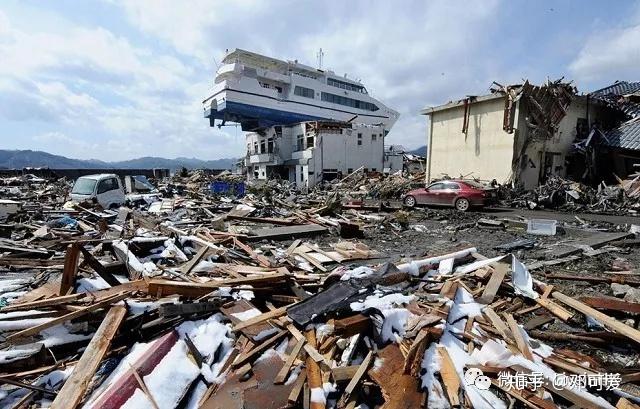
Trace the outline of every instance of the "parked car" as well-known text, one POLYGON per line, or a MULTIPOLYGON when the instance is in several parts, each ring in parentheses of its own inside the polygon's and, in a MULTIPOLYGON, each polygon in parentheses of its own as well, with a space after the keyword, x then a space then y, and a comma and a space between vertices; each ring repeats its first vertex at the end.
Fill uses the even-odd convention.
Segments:
POLYGON ((125 201, 125 194, 120 180, 118 176, 114 174, 96 174, 83 176, 77 179, 71 191, 70 199, 77 202, 90 201, 96 201, 105 209, 121 206, 125 201))
POLYGON ((495 190, 474 181, 462 180, 447 180, 433 183, 425 188, 414 189, 410 191, 403 196, 403 204, 408 207, 413 207, 417 205, 436 206, 448 206, 453 207, 460 211, 466 211, 472 207, 481 207, 490 204, 496 200, 496 195, 495 190))

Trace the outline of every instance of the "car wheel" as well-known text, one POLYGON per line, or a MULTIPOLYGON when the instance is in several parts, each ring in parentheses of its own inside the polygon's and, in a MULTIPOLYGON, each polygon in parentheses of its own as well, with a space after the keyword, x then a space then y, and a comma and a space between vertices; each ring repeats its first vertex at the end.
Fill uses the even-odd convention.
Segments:
POLYGON ((465 198, 458 198, 455 202, 455 208, 459 211, 460 211, 464 212, 468 210, 470 206, 469 200, 465 198))
POLYGON ((411 196, 406 196, 403 202, 406 207, 410 207, 411 208, 415 207, 416 203, 416 201, 415 197, 411 196))

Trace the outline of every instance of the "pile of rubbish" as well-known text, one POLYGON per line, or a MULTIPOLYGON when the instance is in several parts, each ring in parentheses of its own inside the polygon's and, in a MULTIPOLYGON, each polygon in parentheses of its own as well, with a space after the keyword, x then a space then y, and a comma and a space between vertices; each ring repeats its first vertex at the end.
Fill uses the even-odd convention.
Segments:
POLYGON ((502 204, 514 207, 525 207, 530 209, 541 208, 554 209, 566 211, 611 214, 637 214, 640 209, 640 174, 635 174, 624 180, 619 180, 619 185, 608 185, 603 182, 595 189, 581 183, 569 180, 556 176, 549 177, 545 184, 539 186, 533 191, 526 192, 510 191, 502 187, 500 193, 504 199, 502 204))
MULTIPOLYGON (((101 408, 419 408, 505 408, 512 407, 549 408, 572 407, 631 408, 640 401, 639 368, 614 366, 574 347, 576 342, 598 347, 615 344, 619 354, 632 354, 640 342, 640 332, 632 324, 640 315, 639 304, 624 292, 618 297, 576 298, 530 274, 546 264, 524 264, 508 251, 533 247, 535 241, 505 246, 497 257, 487 258, 469 244, 449 242, 441 250, 392 260, 360 239, 364 229, 380 230, 390 213, 342 204, 338 192, 304 195, 283 191, 252 191, 239 198, 211 194, 210 177, 199 173, 195 182, 189 174, 157 184, 161 191, 171 190, 171 196, 145 206, 110 210, 44 203, 39 209, 26 209, 2 226, 0 244, 0 407, 101 408)), ((570 249, 574 258, 614 241, 634 234, 613 232, 607 239, 570 249)), ((505 229, 504 222, 483 220, 484 228, 505 229)), ((635 289, 640 283, 628 276, 624 282, 635 289)), ((393 229, 387 230, 390 240, 401 237, 393 229)))

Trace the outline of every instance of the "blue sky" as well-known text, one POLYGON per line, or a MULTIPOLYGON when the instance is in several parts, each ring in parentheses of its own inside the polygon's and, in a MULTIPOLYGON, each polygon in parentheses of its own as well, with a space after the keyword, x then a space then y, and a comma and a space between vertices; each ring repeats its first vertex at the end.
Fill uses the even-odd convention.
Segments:
POLYGON ((493 80, 506 85, 528 79, 534 83, 563 76, 574 81, 580 91, 587 92, 617 80, 640 80, 640 2, 483 0, 470 2, 444 1, 257 1, 167 0, 23 1, 4 0, 0 5, 0 147, 4 149, 36 149, 83 159, 121 160, 142 156, 217 158, 243 156, 244 136, 236 127, 210 128, 202 115, 201 102, 208 94, 216 66, 225 49, 238 47, 315 66, 317 49, 325 50, 324 67, 361 79, 373 95, 400 112, 402 116, 390 133, 388 142, 412 148, 426 144, 426 119, 418 114, 420 108, 487 92, 493 80))

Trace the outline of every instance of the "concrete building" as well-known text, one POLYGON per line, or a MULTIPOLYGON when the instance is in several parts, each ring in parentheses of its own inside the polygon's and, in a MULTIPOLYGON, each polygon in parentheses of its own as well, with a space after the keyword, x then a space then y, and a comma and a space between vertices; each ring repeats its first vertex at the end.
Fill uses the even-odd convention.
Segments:
POLYGON ((298 188, 309 188, 324 180, 329 180, 346 175, 361 167, 370 172, 383 172, 383 165, 385 132, 383 126, 345 123, 312 121, 285 126, 273 126, 260 131, 246 134, 247 153, 245 159, 248 180, 264 180, 278 177, 295 183, 298 188))
POLYGON ((427 142, 426 183, 446 175, 453 177, 472 177, 490 181, 494 179, 499 183, 508 183, 530 189, 545 181, 549 175, 566 176, 570 163, 569 158, 574 141, 587 137, 592 122, 599 114, 603 107, 589 101, 588 97, 577 95, 576 90, 568 84, 558 81, 535 87, 528 83, 506 87, 500 86, 487 95, 471 97, 420 111, 429 117, 427 142))

